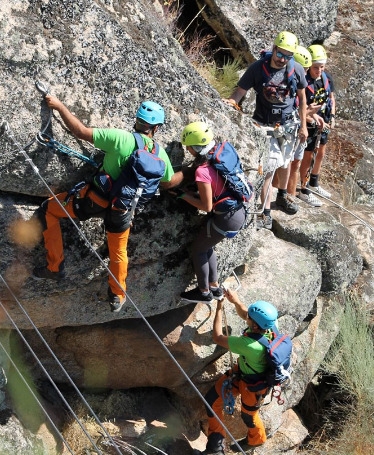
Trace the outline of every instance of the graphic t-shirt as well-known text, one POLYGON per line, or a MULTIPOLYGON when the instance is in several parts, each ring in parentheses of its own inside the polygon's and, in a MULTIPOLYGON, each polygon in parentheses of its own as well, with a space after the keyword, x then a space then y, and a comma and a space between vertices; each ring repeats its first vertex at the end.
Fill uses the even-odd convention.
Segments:
MULTIPOLYGON (((239 81, 238 86, 247 91, 252 88, 256 91, 256 105, 253 118, 258 121, 265 124, 277 122, 283 117, 292 113, 295 109, 295 98, 290 96, 289 91, 288 71, 287 66, 281 69, 273 68, 269 65, 265 65, 268 75, 266 75, 263 66, 265 63, 262 58, 249 66, 239 81)), ((304 89, 307 85, 304 68, 298 63, 293 62, 297 89, 304 89)))

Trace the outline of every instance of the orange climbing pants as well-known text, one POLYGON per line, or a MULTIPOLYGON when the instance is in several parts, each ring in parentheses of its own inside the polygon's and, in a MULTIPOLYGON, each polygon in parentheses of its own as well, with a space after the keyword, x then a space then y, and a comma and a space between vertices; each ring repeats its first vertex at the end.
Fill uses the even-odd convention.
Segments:
MULTIPOLYGON (((248 388, 248 384, 242 380, 234 376, 232 383, 232 393, 233 397, 241 396, 241 416, 247 428, 247 441, 250 446, 258 446, 264 444, 266 440, 266 434, 264 425, 259 413, 260 408, 264 399, 268 392, 268 388, 263 389, 252 393, 248 388)), ((231 370, 220 378, 216 383, 208 392, 205 397, 207 401, 220 420, 217 420, 211 411, 207 408, 208 418, 208 436, 214 433, 222 435, 223 439, 225 436, 225 431, 220 421, 223 421, 223 407, 222 386, 224 381, 231 375, 231 370)))
POLYGON ((113 276, 109 275, 109 285, 113 293, 122 297, 126 288, 126 283, 128 263, 127 246, 130 230, 130 213, 119 210, 113 209, 108 201, 96 192, 90 185, 86 185, 73 196, 68 197, 68 192, 57 194, 56 198, 62 203, 63 207, 52 197, 43 202, 36 214, 41 221, 43 226, 44 245, 46 250, 47 268, 53 272, 59 272, 63 266, 64 256, 62 234, 60 224, 60 219, 70 217, 83 221, 92 218, 103 218, 107 233, 110 264, 109 269, 113 276))

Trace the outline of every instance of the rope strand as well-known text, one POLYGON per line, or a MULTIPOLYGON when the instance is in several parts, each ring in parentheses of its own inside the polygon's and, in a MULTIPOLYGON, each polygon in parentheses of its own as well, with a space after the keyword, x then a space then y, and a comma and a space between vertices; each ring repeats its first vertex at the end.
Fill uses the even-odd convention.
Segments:
POLYGON ((23 155, 26 162, 30 164, 31 167, 51 195, 56 201, 72 223, 75 228, 90 250, 95 255, 106 270, 116 282, 117 284, 123 291, 132 305, 166 353, 179 370, 186 380, 191 386, 196 393, 215 417, 219 421, 226 432, 239 449, 242 454, 245 455, 245 452, 240 447, 231 433, 200 392, 166 346, 142 313, 138 307, 121 285, 100 256, 77 224, 68 213, 40 173, 38 169, 22 146, 17 142, 14 136, 11 132, 9 125, 7 125, 6 132, 8 136, 18 148, 23 155))

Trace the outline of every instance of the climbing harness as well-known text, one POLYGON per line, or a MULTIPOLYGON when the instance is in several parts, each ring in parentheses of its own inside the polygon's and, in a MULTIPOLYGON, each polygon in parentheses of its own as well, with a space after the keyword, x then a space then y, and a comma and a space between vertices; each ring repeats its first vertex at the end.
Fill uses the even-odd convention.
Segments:
POLYGON ((97 168, 100 167, 100 163, 98 163, 91 157, 93 156, 89 157, 59 142, 48 135, 44 133, 39 132, 36 137, 36 141, 40 144, 46 147, 54 152, 60 152, 69 156, 74 157, 97 168))
MULTIPOLYGON (((228 378, 223 382, 221 390, 221 394, 223 402, 223 410, 226 414, 233 415, 235 408, 235 399, 232 392, 233 387, 232 382, 235 376, 234 369, 234 363, 233 356, 231 350, 229 350, 230 360, 231 372, 228 378)), ((225 326, 226 333, 228 336, 228 327, 227 318, 224 306, 223 307, 223 318, 225 326)), ((235 290, 236 292, 241 286, 239 278, 233 270, 232 274, 237 282, 237 286, 235 290)), ((224 284, 222 289, 227 290, 227 288, 224 284)))
POLYGON ((67 192, 67 194, 62 203, 63 206, 66 206, 72 197, 77 195, 77 193, 84 188, 87 184, 87 182, 86 181, 82 181, 80 182, 79 182, 72 188, 67 192))

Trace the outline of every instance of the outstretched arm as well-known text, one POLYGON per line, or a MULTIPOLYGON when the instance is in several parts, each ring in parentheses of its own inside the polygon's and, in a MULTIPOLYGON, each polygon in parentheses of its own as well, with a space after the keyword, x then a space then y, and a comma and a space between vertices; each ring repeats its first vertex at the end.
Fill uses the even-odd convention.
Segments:
POLYGON ((247 308, 240 300, 238 296, 237 292, 229 289, 225 289, 224 293, 226 298, 232 303, 234 304, 236 309, 237 313, 242 319, 247 320, 248 313, 248 309, 247 308))
POLYGON ((183 172, 181 171, 179 171, 174 173, 170 181, 162 182, 160 182, 160 186, 164 189, 167 189, 175 187, 181 184, 183 180, 183 172))
POLYGON ((79 119, 72 114, 69 110, 58 98, 48 94, 45 98, 47 103, 50 108, 58 111, 63 121, 72 134, 78 138, 89 142, 93 143, 93 129, 84 125, 79 119))
POLYGON ((222 301, 217 301, 217 305, 216 312, 213 324, 213 341, 217 344, 227 349, 229 349, 228 340, 228 336, 224 335, 223 332, 222 324, 223 316, 223 304, 224 300, 220 300, 222 301))

